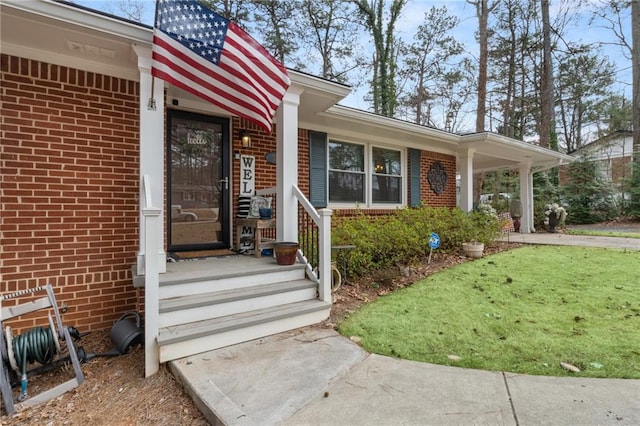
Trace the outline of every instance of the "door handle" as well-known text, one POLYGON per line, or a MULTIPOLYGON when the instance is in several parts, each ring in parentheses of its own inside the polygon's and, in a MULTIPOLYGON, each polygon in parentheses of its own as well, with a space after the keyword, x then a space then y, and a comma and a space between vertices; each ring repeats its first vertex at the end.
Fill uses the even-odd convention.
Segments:
POLYGON ((226 178, 219 180, 219 183, 224 183, 224 189, 227 190, 229 189, 229 181, 228 177, 224 177, 226 178))

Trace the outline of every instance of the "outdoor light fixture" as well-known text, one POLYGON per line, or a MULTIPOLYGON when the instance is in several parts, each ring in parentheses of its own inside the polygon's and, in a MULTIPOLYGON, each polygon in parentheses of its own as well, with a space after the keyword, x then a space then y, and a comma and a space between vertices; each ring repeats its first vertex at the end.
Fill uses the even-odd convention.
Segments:
POLYGON ((246 130, 242 130, 240 133, 240 138, 242 143, 242 147, 245 148, 250 148, 251 146, 251 138, 248 131, 246 130))

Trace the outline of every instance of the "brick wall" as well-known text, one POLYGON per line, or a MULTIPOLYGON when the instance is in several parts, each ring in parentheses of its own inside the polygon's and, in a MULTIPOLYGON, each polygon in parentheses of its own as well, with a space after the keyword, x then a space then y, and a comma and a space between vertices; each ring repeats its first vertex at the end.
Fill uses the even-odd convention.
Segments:
MULTIPOLYGON (((2 121, 0 153, 1 210, 0 215, 0 270, 3 292, 11 292, 49 283, 53 285, 58 305, 67 304, 69 308, 62 321, 83 331, 110 327, 124 311, 136 308, 136 293, 131 283, 130 268, 134 262, 137 249, 138 229, 138 83, 55 65, 1 55, 1 79, 2 121)), ((21 318, 16 327, 33 327, 37 318, 21 318)))
POLYGON ((456 157, 454 156, 427 151, 421 151, 421 199, 424 204, 433 207, 456 207, 456 157), (447 178, 446 186, 444 192, 438 195, 431 188, 427 179, 427 174, 430 168, 436 161, 440 161, 446 172, 447 178))

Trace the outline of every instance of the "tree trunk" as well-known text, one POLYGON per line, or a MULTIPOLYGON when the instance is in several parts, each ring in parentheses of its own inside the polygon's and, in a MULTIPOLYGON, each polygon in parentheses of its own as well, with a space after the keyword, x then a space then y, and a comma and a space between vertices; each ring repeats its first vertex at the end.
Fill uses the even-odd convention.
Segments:
POLYGON ((476 132, 485 132, 486 99, 487 95, 487 70, 488 48, 488 36, 487 32, 488 20, 488 0, 478 0, 476 3, 476 11, 479 22, 479 51, 480 49, 479 63, 477 105, 476 132))
POLYGON ((551 56, 551 50, 549 6, 549 0, 541 0, 541 9, 543 33, 543 54, 541 84, 541 104, 539 145, 550 149, 552 136, 551 135, 554 130, 554 124, 553 85, 553 68, 551 56))
POLYGON ((636 0, 631 2, 632 28, 632 74, 633 83, 632 87, 633 129, 633 133, 632 182, 632 187, 636 187, 631 192, 631 214, 640 220, 640 190, 637 189, 640 185, 640 2, 636 0))
POLYGON ((632 66, 633 84, 632 88, 633 92, 632 96, 633 114, 633 140, 634 154, 633 158, 637 167, 635 169, 636 173, 640 173, 640 2, 636 1, 631 1, 632 27, 632 66))

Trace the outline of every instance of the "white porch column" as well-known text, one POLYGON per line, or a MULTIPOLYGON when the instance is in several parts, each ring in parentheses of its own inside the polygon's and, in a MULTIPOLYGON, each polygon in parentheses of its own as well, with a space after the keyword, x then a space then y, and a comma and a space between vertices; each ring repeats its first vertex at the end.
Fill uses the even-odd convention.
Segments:
POLYGON ((473 160, 474 150, 468 149, 459 154, 457 160, 458 162, 461 180, 460 185, 460 202, 459 207, 464 211, 471 211, 473 208, 473 160))
POLYGON ((522 211, 520 233, 528 233, 535 232, 534 225, 533 185, 533 174, 530 164, 522 164, 519 169, 520 189, 520 198, 522 205, 522 211))
MULTIPOLYGON (((151 57, 151 48, 134 45, 132 47, 138 59, 139 79, 140 134, 139 171, 140 182, 139 235, 139 248, 137 258, 137 274, 142 276, 145 272, 144 262, 146 233, 143 209, 150 206, 145 206, 144 201, 142 177, 146 174, 150 179, 150 184, 151 199, 155 207, 162 206, 164 202, 164 126, 164 84, 163 80, 155 79, 154 85, 152 94, 151 57), (149 98, 155 99, 155 110, 148 109, 149 98)), ((162 229, 160 225, 161 234, 158 238, 157 257, 158 272, 166 273, 166 254, 164 250, 164 242, 162 229)), ((160 224, 164 223, 163 214, 161 210, 159 220, 160 224)))
POLYGON ((277 241, 298 241, 298 204, 291 187, 298 184, 298 107, 302 90, 290 86, 285 95, 276 113, 277 135, 277 155, 276 166, 277 172, 276 181, 277 241))

